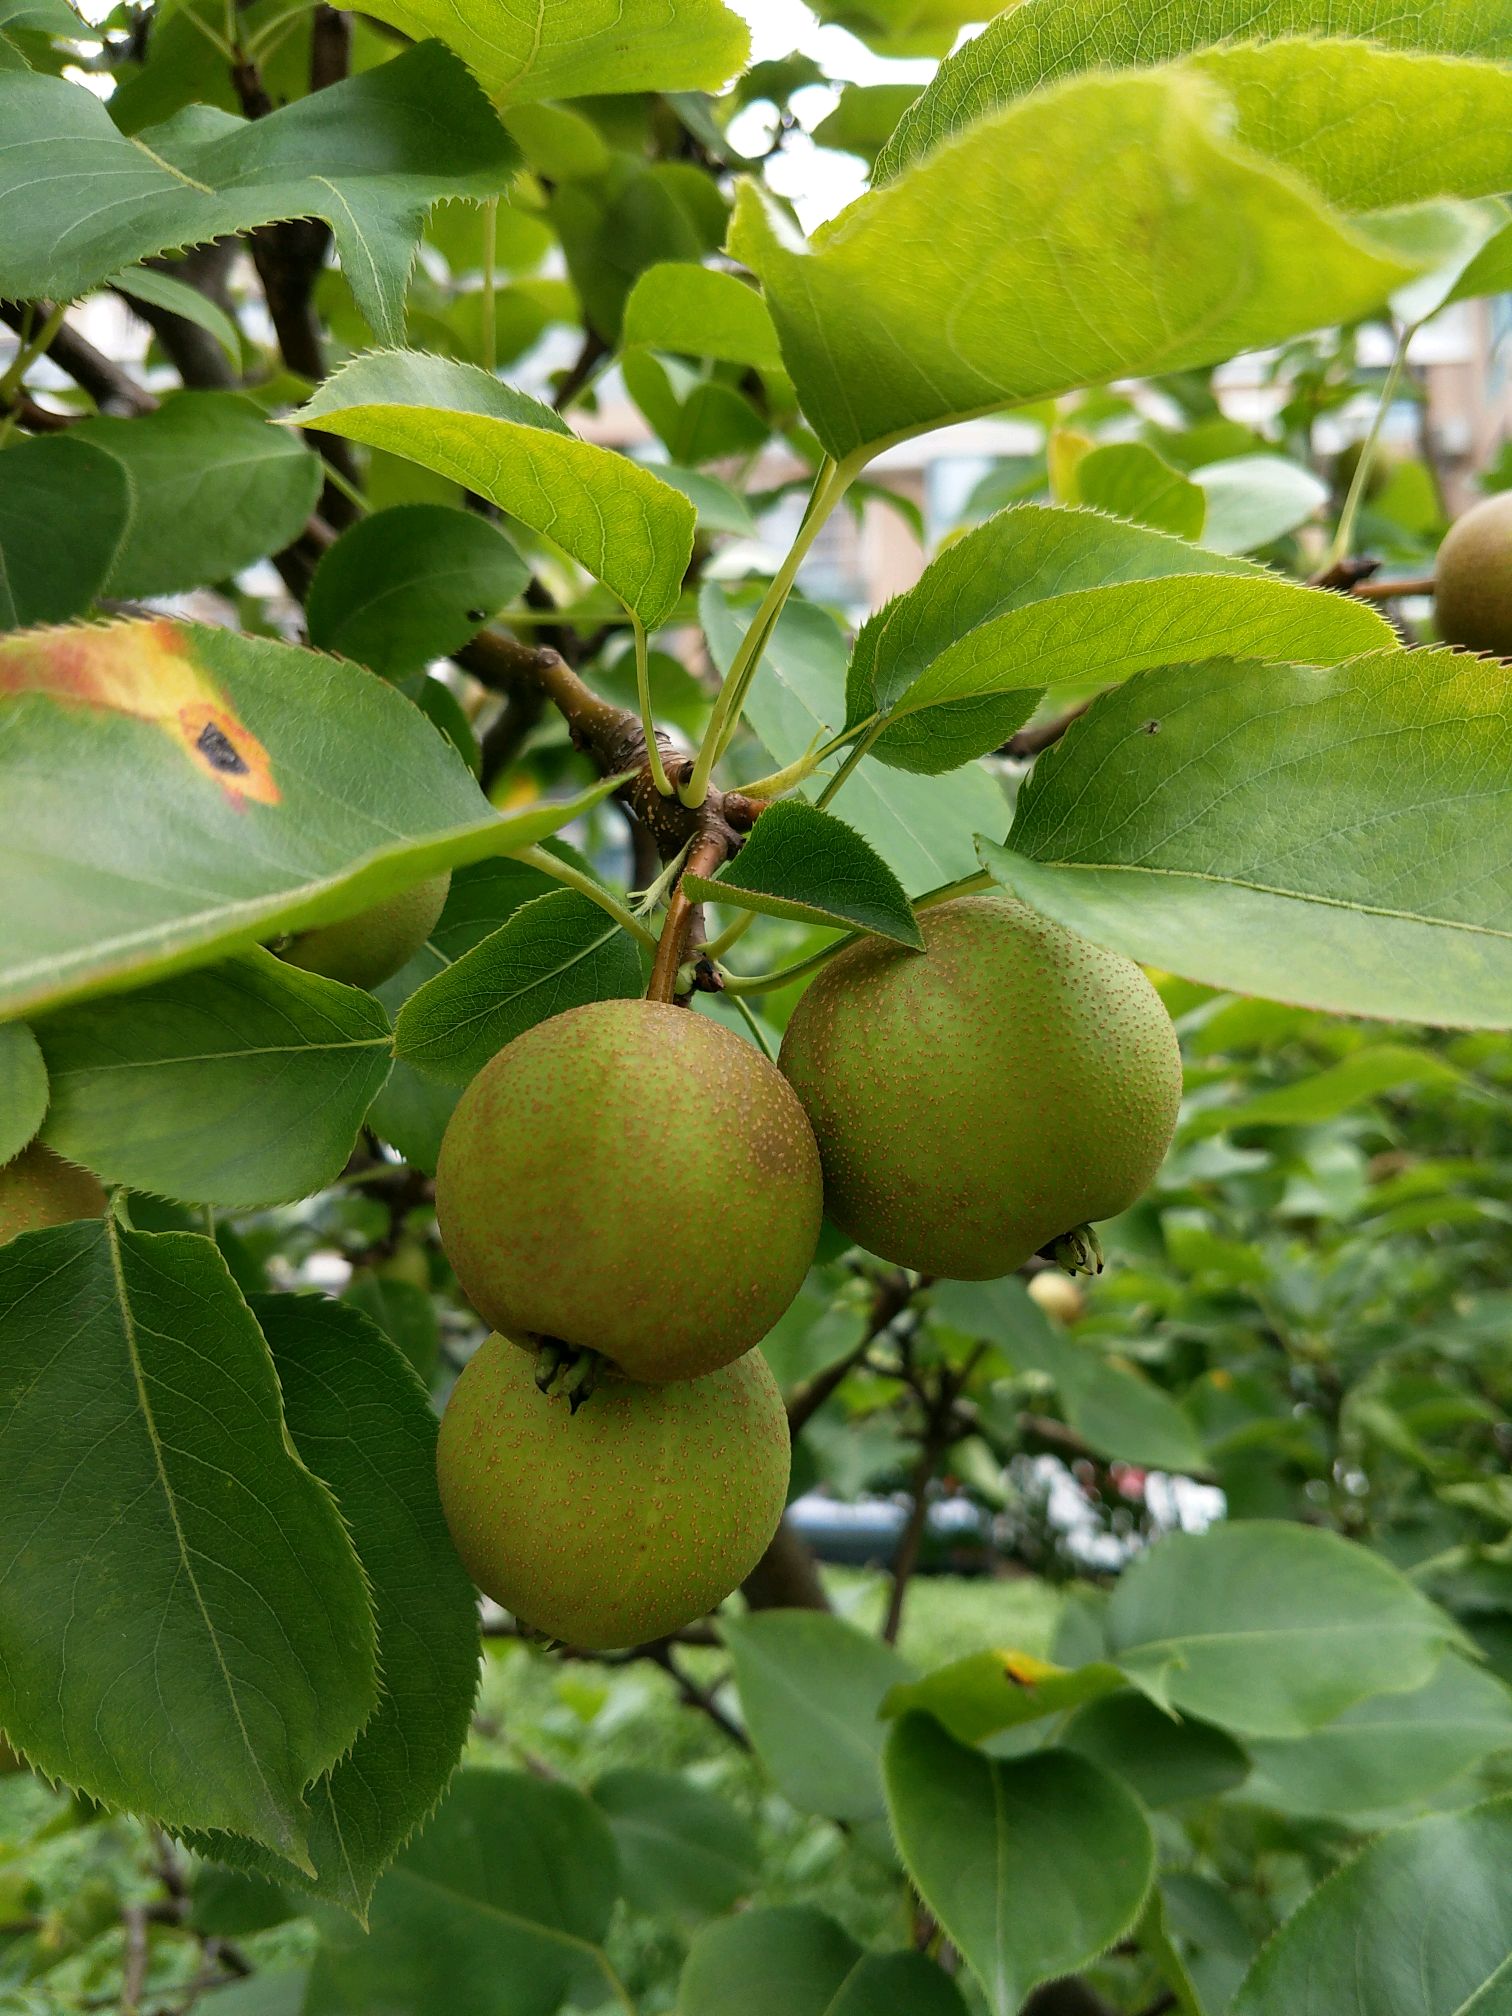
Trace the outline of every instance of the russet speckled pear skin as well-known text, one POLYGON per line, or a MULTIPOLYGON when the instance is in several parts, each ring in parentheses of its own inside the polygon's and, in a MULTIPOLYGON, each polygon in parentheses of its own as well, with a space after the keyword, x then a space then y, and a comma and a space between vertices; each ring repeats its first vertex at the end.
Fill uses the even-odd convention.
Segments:
POLYGON ((1128 1208, 1147 1188, 1170 1145, 1181 1092, 1181 1065, 1174 1030, 1154 987, 1133 963, 1002 897, 973 895, 922 912, 923 956, 870 938, 839 954, 807 991, 789 1022, 779 1060, 811 1118, 823 1161, 828 1214, 844 1233, 885 1260, 951 1279, 991 1279, 1009 1273, 1060 1235, 1128 1208))
POLYGON ((1477 653, 1512 659, 1512 492, 1501 492, 1478 502, 1455 521, 1441 545, 1436 564, 1435 614, 1440 635, 1446 643, 1477 653))
POLYGON ((442 1503, 457 1551, 476 1584, 524 1623, 581 1650, 600 1650, 647 1642, 704 1615, 740 1583, 765 1552, 781 1516, 787 1491, 790 1454, 787 1418, 775 1379, 763 1356, 755 1351, 703 1378, 654 1386, 613 1379, 600 1382, 577 1411, 537 1390, 532 1357, 493 1335, 467 1364, 445 1410, 439 1434, 438 1475, 442 1503))
POLYGON ((0 1245, 23 1232, 103 1215, 108 1202, 105 1191, 94 1174, 58 1156, 40 1141, 35 1141, 10 1162, 0 1166, 0 1245))
POLYGON ((410 885, 351 917, 298 934, 280 952, 286 962, 346 984, 367 988, 376 987, 401 969, 423 947, 439 918, 449 893, 450 872, 410 885))
POLYGON ((630 1379, 654 1381, 695 1378, 731 1361, 764 1337, 792 1302, 812 1261, 823 1213, 819 1157, 804 1111, 781 1073, 751 1045, 698 1012, 636 999, 579 1007, 535 1026, 507 1045, 471 1082, 447 1127, 438 1164, 436 1203, 442 1243, 465 1294, 491 1328, 523 1341, 532 1333, 602 1352, 630 1379))

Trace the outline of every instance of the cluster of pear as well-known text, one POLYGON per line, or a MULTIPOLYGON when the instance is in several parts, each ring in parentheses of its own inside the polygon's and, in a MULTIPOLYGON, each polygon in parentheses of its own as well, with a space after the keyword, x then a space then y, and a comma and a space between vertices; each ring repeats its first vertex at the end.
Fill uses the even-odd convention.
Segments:
POLYGON ((1156 992, 1137 967, 1002 897, 966 897, 925 912, 923 955, 872 939, 856 943, 829 963, 791 1017, 778 1066, 708 1016, 646 1001, 600 1002, 541 1023, 502 1049, 462 1096, 443 1143, 435 1194, 442 1242, 464 1292, 495 1331, 461 1376, 442 1422, 437 1469, 457 1551, 480 1586, 535 1630, 589 1650, 658 1638, 714 1606, 751 1571, 777 1528, 789 1479, 787 1418, 759 1343, 791 1303, 813 1258, 823 1216, 875 1256, 933 1275, 993 1279, 1048 1250, 1068 1264, 1092 1265, 1091 1221, 1126 1209, 1151 1181, 1172 1136, 1182 1080, 1174 1031, 1156 992))

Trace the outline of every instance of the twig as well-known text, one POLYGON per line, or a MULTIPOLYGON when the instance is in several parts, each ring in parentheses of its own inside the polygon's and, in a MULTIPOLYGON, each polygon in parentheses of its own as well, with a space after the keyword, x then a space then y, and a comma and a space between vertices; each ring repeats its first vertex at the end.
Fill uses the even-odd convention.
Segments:
POLYGON ((145 1908, 139 1904, 127 1904, 123 1909, 122 1915, 125 1932, 125 1962, 120 2004, 121 2016, 137 2016, 146 1976, 149 1955, 147 1918, 145 1908))
POLYGON ((748 1752, 751 1747, 748 1736, 719 1706, 712 1696, 691 1679, 676 1663, 669 1644, 664 1642, 648 1649, 646 1655, 672 1678, 683 1701, 701 1712, 732 1741, 748 1752))
POLYGON ((1091 701, 1085 700, 1070 708, 1060 715, 1041 724, 1020 729, 999 750, 999 754, 1022 759, 1033 758, 1057 742, 1067 731, 1090 707, 1091 701))
POLYGON ((679 977, 688 949, 697 906, 685 891, 685 880, 689 872, 704 878, 713 875, 730 851, 729 831, 717 815, 693 843, 683 875, 669 900, 657 948, 646 999, 671 1005, 684 990, 679 988, 679 977))
POLYGON ((909 1305, 916 1290, 905 1273, 900 1270, 885 1276, 878 1282, 865 1334, 851 1352, 794 1389, 786 1403, 790 1434, 795 1440, 808 1423, 856 1366, 863 1361, 871 1346, 909 1305))
POLYGON ((1386 601, 1418 596, 1432 596, 1436 589, 1435 577, 1431 575, 1402 579, 1377 579, 1361 580, 1351 584, 1350 592, 1356 597, 1371 601, 1386 601))
POLYGON ((586 334, 577 358, 564 375, 554 394, 551 402, 556 411, 561 412, 571 405, 587 384, 599 362, 608 354, 608 347, 598 333, 590 329, 586 334))
MULTIPOLYGON (((105 411, 141 414, 155 410, 159 401, 120 367, 64 321, 46 346, 46 354, 105 411)), ((0 318, 19 334, 24 326, 25 310, 21 303, 0 302, 0 318)), ((38 301, 34 312, 45 320, 52 310, 49 303, 38 301)))

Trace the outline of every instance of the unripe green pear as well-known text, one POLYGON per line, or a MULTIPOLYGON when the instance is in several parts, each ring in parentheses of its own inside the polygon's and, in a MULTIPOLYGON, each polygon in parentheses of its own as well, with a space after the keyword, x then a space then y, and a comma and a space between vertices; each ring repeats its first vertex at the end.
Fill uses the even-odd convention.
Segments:
POLYGON ((1137 966, 1013 901, 973 895, 922 912, 923 955, 871 937, 838 954, 806 992, 789 1022, 779 1059, 812 1121, 823 1161, 828 1215, 853 1239, 884 1259, 938 1276, 981 1280, 1003 1276, 1052 1243, 1132 1205, 1152 1180, 1172 1137, 1181 1090, 1181 1066, 1174 1030, 1157 993, 1137 966))
POLYGON ((442 1244, 468 1299, 492 1328, 521 1342, 543 1336, 602 1353, 628 1378, 651 1381, 696 1378, 737 1357, 767 1334, 795 1297, 813 1257, 823 1212, 819 1157, 804 1111, 776 1067, 733 1032, 695 1011, 639 1000, 613 1000, 577 1008, 537 1025, 513 1040, 471 1082, 448 1125, 439 1157, 435 1200, 442 1244))
POLYGON ((1495 494, 1474 505, 1453 524, 1440 547, 1436 565, 1435 609, 1438 629, 1444 642, 1474 652, 1512 659, 1512 490, 1495 494))
POLYGON ((107 1205, 106 1193, 94 1174, 60 1157, 38 1139, 0 1169, 0 1245, 23 1232, 103 1215, 107 1205))
POLYGON ((424 945, 439 918, 449 893, 450 872, 409 886, 350 917, 296 934, 279 952, 288 963, 344 983, 365 988, 376 987, 400 970, 424 945))
POLYGON ((777 1529, 787 1492, 790 1452, 786 1413, 771 1369, 758 1351, 699 1379, 653 1386, 617 1379, 602 1380, 578 1409, 539 1390, 531 1357, 497 1335, 489 1338, 463 1371, 443 1415, 438 1444, 438 1479, 443 1507, 459 1556, 478 1586, 531 1628, 583 1650, 604 1650, 659 1638, 713 1609, 755 1567, 777 1529))

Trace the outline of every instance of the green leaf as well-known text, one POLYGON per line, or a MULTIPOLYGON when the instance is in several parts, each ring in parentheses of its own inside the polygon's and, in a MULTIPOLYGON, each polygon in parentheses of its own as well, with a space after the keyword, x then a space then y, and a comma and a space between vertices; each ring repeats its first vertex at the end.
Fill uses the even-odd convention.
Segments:
MULTIPOLYGON (((977 862, 972 833, 1001 827, 1008 808, 999 784, 984 769, 966 770, 946 780, 906 776, 863 765, 845 786, 845 819, 877 850, 912 896, 972 873, 977 862)), ((774 762, 781 767, 801 759, 817 742, 827 740, 844 719, 845 642, 833 619, 815 606, 790 599, 748 696, 745 717, 774 762)), ((700 597, 700 609, 712 654, 722 670, 727 670, 751 614, 731 609, 718 588, 710 584, 700 597)), ((812 797, 823 787, 813 778, 803 789, 812 797)))
POLYGON ((1006 1649, 977 1652, 935 1670, 920 1680, 892 1687, 882 1704, 881 1714, 891 1720, 913 1709, 928 1713, 962 1743, 974 1743, 997 1732, 1068 1711, 1127 1684, 1121 1670, 1103 1661, 1074 1668, 1061 1667, 1031 1654, 1006 1649))
POLYGON ((698 262, 718 250, 728 224, 727 204, 716 182, 701 168, 689 161, 647 161, 638 146, 636 152, 615 151, 602 176, 559 183, 552 195, 547 216, 558 237, 581 312, 591 329, 613 347, 621 343, 623 313, 633 284, 642 272, 663 262, 698 262))
POLYGON ((944 56, 961 28, 981 18, 981 0, 817 0, 813 10, 820 20, 847 29, 881 55, 893 57, 944 56))
POLYGON ((1310 520, 1327 500, 1327 486, 1304 466, 1276 455, 1253 454, 1208 463, 1192 472, 1192 480, 1206 495, 1206 513, 1202 542, 1214 551, 1230 554, 1249 552, 1268 545, 1310 520))
POLYGON ((372 995, 287 965, 262 951, 235 960, 166 979, 132 993, 64 1008, 36 1025, 53 1088, 43 1136, 58 1152, 93 1169, 102 1179, 187 1202, 237 1209, 263 1206, 309 1195, 338 1176, 392 1059, 388 1016, 372 995))
MULTIPOLYGON (((1080 71, 1160 64, 1214 44, 1257 43, 1284 36, 1349 37, 1398 48, 1504 59, 1512 56, 1512 32, 1496 0, 1439 0, 1430 8, 1404 8, 1395 0, 1192 0, 1175 10, 1158 0, 1131 0, 1115 9, 1098 0, 1036 0, 1032 7, 1009 9, 944 64, 905 118, 877 164, 877 180, 888 178, 957 131, 1016 98, 1080 71)), ((1351 54, 1366 61, 1372 52, 1355 46, 1351 54)))
POLYGON ((870 166, 917 95, 914 85, 886 83, 868 84, 846 83, 835 106, 810 134, 816 145, 858 155, 870 166))
POLYGON ((522 11, 501 0, 463 0, 461 5, 444 5, 441 0, 381 0, 374 15, 417 39, 438 36, 466 60, 491 96, 506 104, 591 95, 721 89, 744 65, 750 44, 745 22, 717 0, 563 0, 522 11))
POLYGON ((1120 1782, 1072 1752, 1051 1750, 1010 1762, 995 1761, 957 1743, 929 1716, 912 1712, 896 1724, 888 1742, 885 1764, 889 1817, 910 1877, 983 1986, 992 2016, 1012 2016, 1035 1985, 1078 1969, 1112 1945, 1137 1919, 1154 1875, 1155 1847, 1142 1809, 1120 1782))
POLYGON ((1266 579, 1246 562, 1225 558, 1154 531, 1118 522, 1090 510, 1025 504, 1002 510, 949 545, 926 567, 918 582, 867 619, 856 639, 847 674, 847 725, 856 725, 880 709, 890 708, 946 651, 986 624, 1045 600, 1122 583, 1203 574, 1266 579))
POLYGON ((318 501, 322 481, 320 460, 297 438, 271 424, 253 400, 230 392, 179 392, 154 412, 133 419, 101 418, 81 423, 67 441, 56 439, 49 445, 63 449, 76 438, 104 451, 120 466, 131 501, 130 515, 104 589, 118 598, 165 595, 225 578, 295 540, 318 501))
POLYGON ((1132 1562, 1115 1587, 1107 1613, 1110 1652, 1156 1699, 1243 1736, 1290 1737, 1307 1734, 1371 1695, 1409 1693, 1425 1684, 1445 1650, 1459 1642, 1455 1625, 1381 1557, 1324 1529, 1254 1519, 1215 1526, 1200 1534, 1169 1534, 1132 1562))
POLYGON ((46 1065, 32 1030, 23 1022, 0 1023, 0 1165, 10 1161, 35 1138, 47 1109, 49 1091, 46 1065))
POLYGON ((1066 1746, 1127 1781, 1147 1806, 1157 1809, 1196 1800, 1213 1799, 1245 1782, 1250 1770, 1249 1758, 1231 1736, 1207 1723, 1171 1715, 1141 1695, 1127 1690, 1088 1702, 1071 1717, 1058 1738, 1066 1746))
POLYGON ((687 499, 628 458, 578 439, 552 409, 512 389, 476 366, 414 352, 380 352, 357 358, 323 383, 295 420, 408 458, 463 484, 549 537, 613 592, 650 630, 674 608, 691 552, 695 515, 687 499))
POLYGON ((879 1765, 886 1731, 878 1716, 888 1690, 912 1677, 909 1667, 892 1649, 856 1627, 821 1612, 760 1611, 740 1618, 721 1617, 720 1632, 732 1654, 746 1727, 760 1759, 789 1801, 800 1809, 838 1819, 861 1820, 879 1815, 884 1805, 879 1765))
POLYGON ((427 1073, 462 1085, 470 1080, 497 1052, 525 1030, 565 1010, 599 1000, 633 998, 643 991, 643 974, 636 944, 606 911, 574 889, 557 889, 522 906, 503 927, 420 988, 401 1009, 395 1033, 399 1055, 427 1073))
POLYGON ((695 368, 639 347, 625 352, 620 367, 627 390, 674 460, 694 465, 749 454, 766 442, 771 428, 747 397, 727 383, 701 375, 695 368))
POLYGON ((156 978, 240 950, 288 929, 334 921, 443 868, 534 845, 603 799, 613 783, 499 817, 453 748, 399 692, 349 663, 263 639, 161 620, 0 637, 0 1013, 13 1014, 156 978))
POLYGON ((1458 1814, 1434 1817, 1385 1834, 1313 1892, 1262 1951, 1231 2006, 1231 2016, 1266 2016, 1283 2009, 1291 2016, 1493 2016, 1504 2016, 1512 1977, 1512 1892, 1504 1879, 1512 1850, 1511 1795, 1458 1814))
POLYGON ((1379 1696, 1352 1707, 1326 1727, 1297 1740, 1251 1743, 1256 1775, 1247 1791, 1250 1797, 1288 1812, 1333 1816, 1376 1812, 1427 1797, 1496 1753, 1512 1750, 1512 1690, 1492 1675, 1452 1655, 1443 1660, 1428 1683, 1411 1693, 1379 1696))
POLYGON ((798 798, 773 803, 763 814, 738 854, 713 877, 685 876, 685 885, 695 900, 724 902, 748 910, 817 924, 854 927, 922 951, 923 939, 904 890, 889 867, 860 835, 839 819, 798 798))
POLYGON ((755 1909, 707 1928, 694 1941, 679 1984, 677 2016, 811 2016, 964 2016, 965 2004, 951 1979, 918 1953, 866 1953, 837 1923, 809 1906, 755 1909))
POLYGON ((607 1818, 619 1851, 626 1900, 634 1911, 698 1922, 727 1912, 756 1888, 762 1872, 758 1843, 750 1823, 723 1798, 672 1772, 629 1768, 609 1772, 595 1783, 591 1797, 607 1818))
POLYGON ((1144 674, 1109 694, 1039 763, 1021 795, 1008 849, 983 844, 983 865, 1025 901, 1103 944, 1203 983, 1344 1013, 1499 1029, 1512 1025, 1512 885, 1487 853, 1487 838, 1512 811, 1512 677, 1505 666, 1440 650, 1374 652, 1330 669, 1218 665, 1144 674))
POLYGON ((332 1496, 300 1461, 286 1436, 273 1361, 213 1242, 193 1234, 134 1234, 108 1218, 21 1236, 0 1252, 0 1490, 9 1545, 0 1612, 0 1724, 39 1769, 104 1801, 179 1827, 229 1827, 303 1864, 308 1823, 302 1789, 347 1749, 376 1700, 373 1622, 359 1565, 332 1496))
POLYGON ((377 2010, 447 2012, 449 2016, 521 2016, 552 2016, 585 1967, 599 1960, 618 1885, 617 1851, 607 1822, 584 1795, 565 1784, 546 1784, 517 1771, 469 1770, 459 1773, 443 1806, 380 1883, 372 1902, 367 1935, 339 1922, 324 1929, 306 2008, 309 2016, 328 2016, 339 2010, 370 2016, 377 2010))
POLYGON ((4 482, 0 484, 0 631, 36 624, 61 622, 84 611, 102 591, 129 522, 131 502, 124 470, 103 451, 78 438, 74 433, 21 439, 4 451, 4 482))
POLYGON ((769 370, 780 369, 781 357, 775 329, 761 294, 732 274, 682 262, 655 264, 639 274, 626 303, 622 328, 622 342, 769 370))
POLYGON ((376 1324, 424 1383, 429 1381, 438 1366, 440 1347, 440 1330, 436 1301, 428 1290, 408 1280, 361 1268, 354 1274, 341 1299, 376 1324))
POLYGON ((802 249, 748 183, 737 206, 730 248, 761 277, 803 410, 831 456, 844 461, 926 429, 1109 379, 1188 369, 1370 311, 1425 262, 1401 255, 1231 139, 1227 101, 1208 81, 1191 74, 1134 72, 1076 78, 981 120, 891 185, 863 196, 802 249))
POLYGON ((1205 498, 1199 487, 1143 443, 1127 442, 1093 448, 1076 464, 1076 486, 1082 502, 1118 517, 1193 540, 1201 536, 1206 512, 1205 498))
POLYGON ((1366 604, 1275 577, 1206 574, 1129 582, 1051 597, 983 623, 941 654, 894 705, 872 753, 886 764, 933 773, 950 769, 994 748, 1027 719, 1043 689, 1099 681, 1116 682, 1148 668, 1200 663, 1219 650, 1227 655, 1329 664, 1383 643, 1383 620, 1366 604))
POLYGON ((1247 1127, 1310 1126, 1334 1119, 1385 1093, 1425 1085, 1447 1088, 1466 1085, 1466 1076, 1447 1060, 1429 1050, 1391 1042, 1368 1045, 1340 1062, 1286 1084, 1264 1089, 1233 1105, 1211 1107, 1194 1114, 1184 1130, 1187 1139, 1247 1127))
POLYGON ((694 504, 700 529, 707 533, 725 533, 754 540, 760 536, 756 520, 744 498, 727 484, 705 472, 686 469, 672 463, 659 463, 654 466, 661 480, 678 490, 694 504))
POLYGON ((256 1297, 253 1308, 271 1350, 296 1451, 332 1491, 353 1541, 373 1600, 382 1690, 378 1705, 346 1755, 308 1791, 310 1877, 227 1836, 198 1841, 201 1852, 304 1887, 362 1917, 384 1868, 438 1804, 463 1747, 478 1679, 479 1653, 475 1590, 452 1550, 434 1477, 437 1420, 412 1369, 366 1317, 355 1310, 315 1294, 256 1297))
POLYGON ((202 106, 133 139, 118 132, 100 98, 75 83, 22 71, 0 75, 0 122, 9 143, 0 161, 0 297, 72 299, 149 255, 235 233, 271 220, 315 216, 330 223, 344 274, 369 325, 387 342, 403 338, 405 284, 422 223, 432 203, 445 196, 492 197, 506 189, 518 157, 502 128, 456 58, 437 45, 422 46, 250 123, 202 106), (45 203, 35 193, 38 148, 52 165, 45 203))
POLYGON ((240 373, 242 366, 242 336, 233 318, 198 288, 158 268, 135 265, 109 277, 105 284, 135 301, 163 309, 200 327, 217 342, 234 372, 240 373))
POLYGON ((389 679, 399 679, 456 650, 525 588, 531 570, 496 526, 472 512, 419 502, 374 513, 351 526, 321 558, 305 601, 310 644, 351 658, 389 679))

